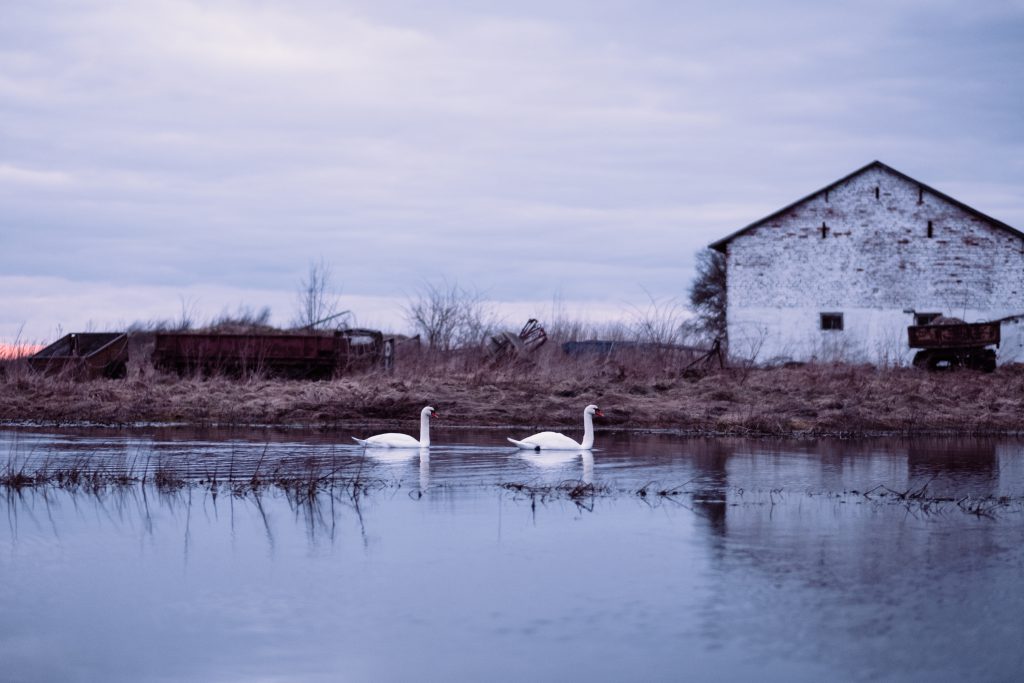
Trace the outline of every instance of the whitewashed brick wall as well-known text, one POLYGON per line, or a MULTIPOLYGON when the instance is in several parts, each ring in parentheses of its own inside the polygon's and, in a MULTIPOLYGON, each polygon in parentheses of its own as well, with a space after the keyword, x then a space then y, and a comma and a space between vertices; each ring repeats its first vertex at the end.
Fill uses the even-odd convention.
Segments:
POLYGON ((906 363, 912 358, 905 329, 914 319, 905 309, 956 316, 972 323, 1024 312, 1024 239, 936 195, 882 166, 871 166, 846 181, 733 238, 728 244, 727 317, 731 353, 738 356, 755 356, 761 361, 784 358, 803 361, 837 359, 855 362, 906 363), (843 331, 820 330, 820 313, 844 313, 843 331), (932 223, 932 237, 928 237, 928 222, 932 223))

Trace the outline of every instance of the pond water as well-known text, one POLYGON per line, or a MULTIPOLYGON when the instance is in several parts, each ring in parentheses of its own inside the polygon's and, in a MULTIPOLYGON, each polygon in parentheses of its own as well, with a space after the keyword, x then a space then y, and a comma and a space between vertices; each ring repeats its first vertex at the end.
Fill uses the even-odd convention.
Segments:
POLYGON ((819 441, 775 441, 600 433, 594 453, 540 456, 504 446, 505 431, 435 431, 429 458, 416 451, 373 456, 351 444, 349 433, 155 430, 0 430, 0 471, 54 471, 62 467, 147 478, 145 484, 0 488, 7 517, 0 533, 0 681, 653 680, 1020 680, 1024 670, 1024 443, 1018 439, 819 441), (335 476, 309 497, 273 483, 275 478, 335 476), (255 473, 264 484, 232 491, 230 481, 250 481, 255 473), (158 471, 173 473, 173 485, 152 484, 158 471), (357 479, 367 484, 359 496, 344 484, 357 479))

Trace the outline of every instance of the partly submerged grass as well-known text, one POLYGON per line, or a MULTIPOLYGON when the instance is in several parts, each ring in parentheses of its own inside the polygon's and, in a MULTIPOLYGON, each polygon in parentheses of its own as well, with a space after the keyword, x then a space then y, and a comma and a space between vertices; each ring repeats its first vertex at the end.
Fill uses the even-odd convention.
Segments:
MULTIPOLYGON (((78 460, 56 466, 45 461, 31 468, 25 459, 10 458, 0 470, 0 489, 15 496, 26 490, 59 490, 103 496, 135 489, 151 489, 161 494, 173 494, 198 489, 215 496, 224 494, 240 498, 256 497, 276 489, 296 504, 316 506, 327 500, 345 500, 358 511, 359 501, 375 492, 401 489, 402 482, 364 476, 361 467, 342 469, 329 462, 310 461, 301 467, 283 468, 278 466, 261 473, 262 459, 253 470, 228 472, 220 476, 163 463, 115 464, 78 460)), ((493 484, 516 502, 529 502, 531 508, 559 501, 569 501, 582 510, 593 511, 597 499, 629 498, 653 505, 673 504, 699 512, 701 508, 728 506, 776 506, 797 499, 826 497, 840 503, 866 504, 875 507, 901 506, 911 513, 932 516, 954 512, 992 519, 1003 513, 1024 513, 1024 496, 931 494, 929 488, 931 480, 900 490, 881 484, 865 491, 819 492, 776 489, 758 490, 733 487, 711 492, 690 482, 671 484, 651 481, 641 486, 623 487, 611 483, 570 479, 552 483, 510 481, 493 484)), ((431 489, 411 489, 410 496, 417 500, 430 495, 431 489)), ((440 490, 452 488, 450 484, 433 487, 440 490)), ((486 484, 473 484, 475 488, 491 486, 486 484)))

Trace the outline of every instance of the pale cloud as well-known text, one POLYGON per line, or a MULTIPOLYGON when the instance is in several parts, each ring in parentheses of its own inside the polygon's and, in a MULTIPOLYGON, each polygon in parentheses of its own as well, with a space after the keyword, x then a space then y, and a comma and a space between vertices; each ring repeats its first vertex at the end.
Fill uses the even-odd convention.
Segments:
POLYGON ((71 175, 59 171, 27 169, 8 164, 0 164, 0 185, 8 184, 17 185, 61 185, 69 183, 71 179, 71 175))
POLYGON ((1 336, 29 318, 34 329, 48 330, 54 320, 132 321, 176 307, 180 293, 194 293, 216 309, 240 300, 286 312, 291 290, 311 259, 330 260, 346 292, 379 304, 381 321, 398 321, 393 309, 423 278, 448 278, 485 289, 498 302, 547 302, 554 292, 606 312, 645 298, 644 288, 661 297, 680 297, 692 276, 693 254, 704 245, 877 158, 1018 227, 1024 225, 1024 141, 1020 124, 1023 10, 1010 2, 966 8, 955 2, 784 3, 632 2, 413 3, 400 0, 219 2, 16 2, 0 24, 0 270, 5 278, 57 278, 66 283, 33 313, 31 288, 0 300, 1 336), (145 291, 154 299, 109 297, 117 291, 145 291))

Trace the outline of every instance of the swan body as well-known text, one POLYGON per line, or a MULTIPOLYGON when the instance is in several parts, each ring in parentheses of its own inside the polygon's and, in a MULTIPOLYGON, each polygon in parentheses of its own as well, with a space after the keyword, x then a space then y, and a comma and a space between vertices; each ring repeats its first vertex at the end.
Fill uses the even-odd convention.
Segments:
POLYGON ((547 450, 591 450, 594 442, 594 435, 593 416, 604 416, 596 405, 588 405, 583 412, 584 430, 584 437, 581 443, 560 433, 547 431, 539 433, 520 440, 508 438, 509 441, 521 449, 538 451, 547 450))
POLYGON ((352 437, 356 442, 365 447, 374 448, 426 448, 430 446, 430 439, 429 430, 431 417, 440 417, 433 407, 427 406, 422 409, 420 415, 420 436, 418 440, 410 435, 399 433, 388 433, 376 435, 363 439, 352 437))

